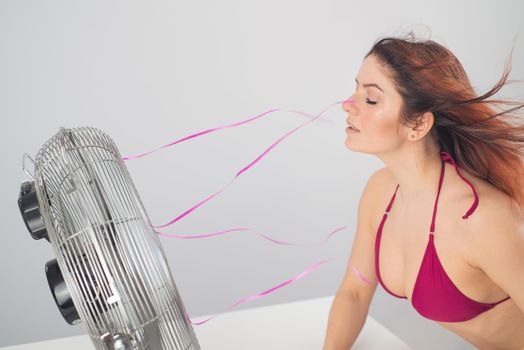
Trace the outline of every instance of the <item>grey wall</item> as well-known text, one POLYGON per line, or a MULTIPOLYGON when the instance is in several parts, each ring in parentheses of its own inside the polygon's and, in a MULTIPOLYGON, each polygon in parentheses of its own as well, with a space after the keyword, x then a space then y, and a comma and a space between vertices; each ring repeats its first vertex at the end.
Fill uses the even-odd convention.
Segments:
MULTIPOLYGON (((314 1, 99 1, 54 1, 4 0, 0 2, 0 153, 2 162, 0 208, 3 230, 0 248, 0 347, 86 333, 83 326, 69 327, 60 316, 49 293, 43 264, 54 257, 48 242, 31 240, 16 206, 20 182, 27 177, 20 166, 23 152, 34 156, 45 141, 61 127, 94 126, 107 132, 115 141, 124 156, 147 151, 194 132, 245 119, 275 107, 288 108, 316 114, 331 103, 351 95, 361 59, 377 37, 415 29, 423 33, 427 25, 432 31, 431 37, 450 48, 459 57, 478 91, 484 91, 498 80, 515 35, 520 34, 515 43, 513 79, 524 79, 524 6, 522 1, 415 1, 351 2, 346 0, 314 1)), ((249 232, 198 240, 161 239, 187 309, 191 318, 223 312, 233 302, 283 282, 324 257, 337 259, 295 283, 268 296, 241 305, 238 309, 257 307, 335 294, 342 277, 353 238, 358 200, 366 180, 382 163, 376 158, 348 151, 344 146, 345 115, 337 105, 325 115, 332 123, 313 122, 277 146, 269 155, 243 175, 223 193, 165 231, 180 234, 201 234, 236 227, 249 227, 278 239, 311 244, 307 247, 278 247, 249 232), (329 231, 344 225, 349 226, 323 246, 316 246, 329 231)), ((126 163, 152 222, 161 225, 227 184, 233 176, 285 132, 307 120, 302 116, 282 112, 234 129, 227 129, 126 163)), ((390 297, 379 287, 370 314, 416 349, 470 349, 464 341, 417 314, 406 302, 390 297)), ((504 90, 504 97, 522 97, 522 85, 512 85, 504 90)))

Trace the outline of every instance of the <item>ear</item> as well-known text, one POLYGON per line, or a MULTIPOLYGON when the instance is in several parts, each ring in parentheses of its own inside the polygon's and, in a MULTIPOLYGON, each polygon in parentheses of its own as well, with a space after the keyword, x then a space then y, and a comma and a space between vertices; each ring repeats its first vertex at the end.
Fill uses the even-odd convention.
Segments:
POLYGON ((417 138, 419 139, 425 136, 426 134, 430 132, 433 126, 434 122, 434 114, 431 112, 423 112, 417 119, 416 124, 413 128, 413 131, 417 134, 417 138))

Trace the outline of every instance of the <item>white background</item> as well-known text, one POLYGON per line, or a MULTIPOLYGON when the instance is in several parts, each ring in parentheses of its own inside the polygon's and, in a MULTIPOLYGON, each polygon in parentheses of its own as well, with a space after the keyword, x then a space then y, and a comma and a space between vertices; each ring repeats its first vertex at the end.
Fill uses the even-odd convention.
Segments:
MULTIPOLYGON (((61 127, 94 126, 112 136, 123 156, 142 153, 198 131, 246 119, 273 108, 286 108, 316 114, 332 103, 348 97, 354 89, 354 80, 362 59, 377 38, 387 35, 402 35, 411 29, 450 48, 459 57, 478 93, 488 90, 499 78, 516 36, 511 79, 524 79, 524 3, 520 1, 388 1, 352 2, 347 0, 299 1, 128 1, 59 1, 1 0, 0 5, 0 209, 3 230, 0 246, 0 347, 85 333, 83 326, 68 326, 60 316, 48 288, 43 265, 54 257, 49 243, 30 239, 16 204, 21 181, 27 178, 21 167, 22 153, 33 155, 61 127)), ((285 140, 252 168, 240 176, 225 192, 164 231, 188 235, 203 234, 238 227, 250 227, 276 239, 309 244, 309 248, 277 246, 250 232, 238 232, 218 237, 196 240, 160 238, 190 317, 220 313, 236 301, 282 283, 323 258, 337 259, 298 281, 266 297, 239 305, 237 310, 333 295, 341 282, 353 238, 358 200, 369 175, 384 164, 377 158, 345 149, 345 113, 336 105, 325 114, 329 122, 312 122, 285 140), (313 246, 341 225, 348 227, 323 246, 313 246)), ((126 163, 152 222, 162 225, 227 184, 235 174, 286 132, 306 121, 307 117, 280 111, 246 125, 210 134, 126 163)), ((471 349, 464 341, 419 315, 406 301, 390 297, 379 286, 369 314, 415 349, 471 349)), ((504 88, 502 96, 523 98, 521 83, 504 88)))

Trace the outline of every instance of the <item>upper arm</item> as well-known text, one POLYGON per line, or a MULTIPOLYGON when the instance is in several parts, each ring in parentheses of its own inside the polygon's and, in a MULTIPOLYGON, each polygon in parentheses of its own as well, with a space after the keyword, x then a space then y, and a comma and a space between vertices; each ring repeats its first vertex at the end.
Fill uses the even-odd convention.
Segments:
POLYGON ((481 269, 487 276, 510 296, 523 313, 524 311, 524 219, 518 212, 518 210, 501 210, 500 201, 498 206, 495 204, 488 207, 482 214, 482 219, 476 224, 475 232, 472 231, 473 265, 481 269))
POLYGON ((375 212, 376 200, 380 194, 380 189, 384 188, 384 184, 388 171, 385 167, 374 172, 369 179, 361 195, 358 208, 358 214, 356 232, 354 237, 345 275, 341 285, 340 290, 371 302, 377 285, 377 280, 375 272, 375 239, 376 233, 373 228, 372 221, 375 212), (352 267, 354 267, 372 283, 364 283, 355 272, 352 267))

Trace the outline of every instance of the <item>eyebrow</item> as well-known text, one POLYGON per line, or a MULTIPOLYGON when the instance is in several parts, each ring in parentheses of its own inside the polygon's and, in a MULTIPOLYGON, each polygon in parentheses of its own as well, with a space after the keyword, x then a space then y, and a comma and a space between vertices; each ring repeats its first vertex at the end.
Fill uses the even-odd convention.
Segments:
MULTIPOLYGON (((385 92, 376 84, 374 83, 370 83, 368 84, 363 84, 363 87, 374 87, 378 89, 383 93, 385 92)), ((358 86, 359 82, 358 81, 355 77, 355 82, 356 82, 358 86)))

